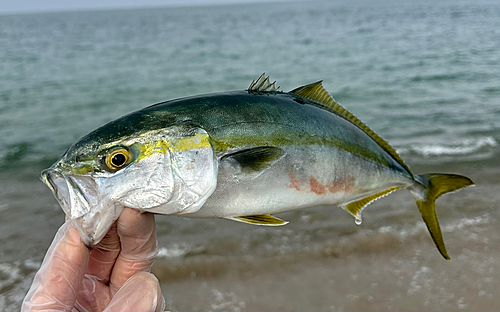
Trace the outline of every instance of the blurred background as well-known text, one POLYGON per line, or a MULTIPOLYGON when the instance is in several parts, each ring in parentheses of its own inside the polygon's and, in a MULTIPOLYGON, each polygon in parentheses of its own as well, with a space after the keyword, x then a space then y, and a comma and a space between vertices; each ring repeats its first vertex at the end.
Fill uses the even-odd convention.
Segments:
POLYGON ((175 311, 492 311, 500 307, 500 192, 500 3, 496 1, 434 1, 420 0, 265 2, 189 2, 187 6, 179 6, 181 1, 145 2, 150 7, 140 8, 131 1, 103 4, 88 2, 85 7, 59 1, 33 2, 27 0, 0 5, 0 311, 17 310, 64 215, 50 191, 38 180, 39 172, 57 160, 74 141, 102 124, 153 103, 196 94, 245 89, 264 71, 286 91, 321 79, 333 97, 397 149, 414 172, 451 172, 470 176, 477 186, 438 199, 437 209, 452 262, 443 261, 432 241, 408 191, 399 191, 370 205, 364 212, 363 224, 356 226, 352 217, 338 207, 321 207, 277 215, 291 223, 283 228, 256 227, 224 220, 197 220, 168 216, 156 216, 160 253, 152 270, 161 281, 168 309, 175 311))

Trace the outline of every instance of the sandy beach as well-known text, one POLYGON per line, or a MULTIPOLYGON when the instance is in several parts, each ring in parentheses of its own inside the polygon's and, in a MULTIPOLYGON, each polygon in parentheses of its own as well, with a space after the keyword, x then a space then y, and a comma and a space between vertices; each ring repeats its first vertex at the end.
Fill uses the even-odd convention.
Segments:
MULTIPOLYGON (((365 211, 365 220, 360 227, 345 225, 344 230, 331 229, 331 236, 325 226, 329 218, 344 218, 343 211, 334 212, 328 207, 311 209, 289 225, 280 242, 273 234, 268 234, 269 252, 264 256, 259 256, 251 249, 236 256, 208 249, 184 254, 159 257, 152 271, 160 278, 169 309, 176 311, 194 310, 199 311, 432 311, 494 311, 500 304, 497 294, 500 264, 497 260, 500 255, 500 216, 497 206, 499 184, 491 182, 498 176, 498 169, 493 172, 488 168, 468 168, 472 177, 476 175, 477 186, 442 198, 439 202, 439 213, 447 246, 452 259, 446 262, 438 253, 408 194, 399 192, 375 203, 365 211), (391 217, 374 219, 378 209, 408 209, 409 215, 407 222, 392 222, 391 217), (293 245, 305 238, 299 235, 313 235, 321 233, 303 245, 303 250, 296 250, 293 245), (313 219, 326 217, 315 226, 313 219), (304 231, 304 224, 310 230, 304 231)), ((225 240, 228 250, 237 239, 233 236, 214 239, 214 245, 225 240)), ((290 213, 282 216, 294 218, 290 213)), ((352 221, 348 215, 345 221, 352 221)))

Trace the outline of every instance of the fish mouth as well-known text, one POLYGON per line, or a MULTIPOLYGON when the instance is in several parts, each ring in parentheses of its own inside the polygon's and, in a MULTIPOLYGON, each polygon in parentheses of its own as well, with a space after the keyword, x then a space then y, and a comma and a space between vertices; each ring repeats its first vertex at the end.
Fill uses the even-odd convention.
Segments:
POLYGON ((118 218, 123 208, 120 204, 113 202, 101 193, 99 179, 90 175, 80 175, 66 174, 53 167, 42 171, 40 178, 51 190, 54 196, 65 213, 67 218, 71 220, 73 224, 78 231, 82 240, 86 245, 91 247, 98 244, 108 231, 111 226, 118 218))
POLYGON ((79 184, 73 179, 56 170, 51 169, 47 169, 41 172, 41 179, 51 190, 63 210, 70 219, 76 219, 89 212, 90 208, 89 202, 82 191, 79 184))

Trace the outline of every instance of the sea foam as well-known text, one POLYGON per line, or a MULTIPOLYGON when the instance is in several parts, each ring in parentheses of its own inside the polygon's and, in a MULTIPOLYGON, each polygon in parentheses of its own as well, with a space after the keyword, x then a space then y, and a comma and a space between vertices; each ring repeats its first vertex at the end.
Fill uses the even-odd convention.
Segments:
POLYGON ((427 157, 438 156, 442 155, 447 156, 453 156, 470 155, 477 152, 486 151, 490 148, 498 146, 498 142, 492 137, 483 137, 476 139, 466 139, 459 143, 441 144, 428 144, 416 145, 409 147, 403 147, 396 149, 400 154, 413 153, 427 157))

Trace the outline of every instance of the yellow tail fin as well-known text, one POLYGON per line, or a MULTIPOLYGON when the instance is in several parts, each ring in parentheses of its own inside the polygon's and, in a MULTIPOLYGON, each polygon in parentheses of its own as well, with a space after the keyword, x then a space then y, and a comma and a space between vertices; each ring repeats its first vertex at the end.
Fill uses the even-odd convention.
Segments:
POLYGON ((415 175, 415 179, 421 184, 412 188, 411 191, 417 203, 418 208, 435 244, 439 251, 446 260, 450 260, 444 242, 435 209, 435 200, 443 194, 455 191, 461 188, 474 184, 474 182, 468 178, 464 176, 449 174, 430 174, 415 175))

